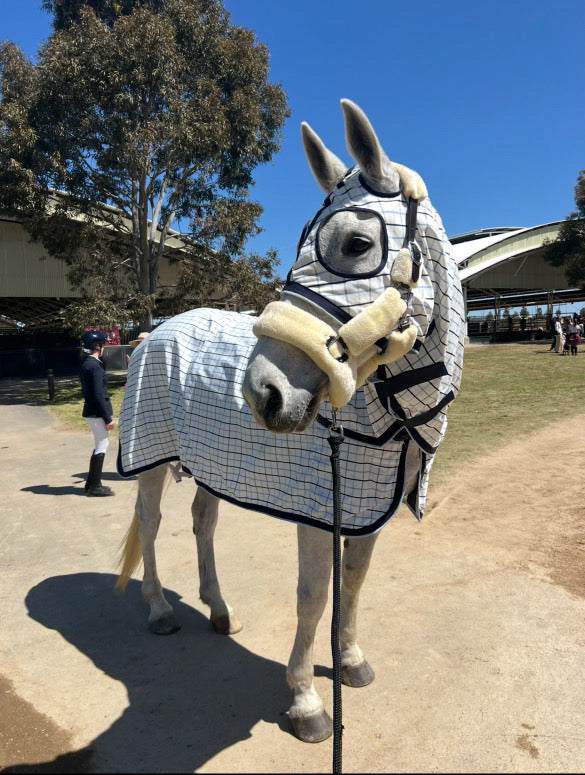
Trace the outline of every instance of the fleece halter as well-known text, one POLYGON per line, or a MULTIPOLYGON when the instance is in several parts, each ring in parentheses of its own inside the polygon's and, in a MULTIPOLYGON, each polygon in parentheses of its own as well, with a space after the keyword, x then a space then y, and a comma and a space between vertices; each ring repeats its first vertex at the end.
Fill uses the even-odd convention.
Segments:
POLYGON ((381 366, 393 363, 412 349, 419 330, 407 317, 408 302, 421 274, 422 252, 415 239, 418 202, 426 197, 426 188, 419 175, 397 164, 406 203, 405 237, 388 270, 389 254, 395 236, 390 234, 388 215, 384 207, 386 198, 395 198, 399 192, 390 195, 372 191, 356 168, 349 171, 326 199, 321 209, 303 231, 299 243, 297 258, 282 291, 283 297, 298 298, 320 308, 342 325, 335 327, 289 301, 270 302, 256 322, 253 331, 257 337, 266 336, 288 343, 302 350, 328 377, 329 401, 334 408, 340 408, 348 403, 355 391, 381 366), (352 274, 333 269, 326 263, 319 248, 319 232, 332 216, 345 210, 377 215, 382 223, 382 256, 378 267, 368 272, 352 274), (356 294, 354 285, 362 289, 357 291, 358 303, 353 305, 351 300, 356 294), (347 311, 347 306, 361 308, 355 315, 347 311), (339 301, 345 301, 345 308, 339 305, 339 301), (367 287, 367 300, 362 296, 367 287))

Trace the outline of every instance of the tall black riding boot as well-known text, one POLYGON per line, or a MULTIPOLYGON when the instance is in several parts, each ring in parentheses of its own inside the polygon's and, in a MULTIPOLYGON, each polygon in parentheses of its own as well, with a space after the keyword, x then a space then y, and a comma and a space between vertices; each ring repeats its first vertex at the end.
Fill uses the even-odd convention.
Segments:
POLYGON ((92 497, 114 496, 114 492, 108 487, 102 485, 101 478, 103 463, 105 457, 104 453, 97 454, 93 453, 90 462, 90 467, 88 477, 85 486, 87 496, 92 497))

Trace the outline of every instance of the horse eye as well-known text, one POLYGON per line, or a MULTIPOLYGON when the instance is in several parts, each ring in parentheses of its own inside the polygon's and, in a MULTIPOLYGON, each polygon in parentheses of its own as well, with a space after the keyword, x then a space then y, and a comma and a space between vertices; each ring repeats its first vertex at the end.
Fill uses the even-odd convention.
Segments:
POLYGON ((371 240, 364 237, 358 236, 353 236, 348 242, 344 251, 345 254, 360 255, 365 252, 370 248, 372 244, 371 240))

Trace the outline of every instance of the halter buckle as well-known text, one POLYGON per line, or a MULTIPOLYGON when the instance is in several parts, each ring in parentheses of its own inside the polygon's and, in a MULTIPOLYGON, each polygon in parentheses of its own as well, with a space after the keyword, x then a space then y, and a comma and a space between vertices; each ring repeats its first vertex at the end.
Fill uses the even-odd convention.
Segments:
POLYGON ((341 336, 330 336, 326 342, 326 347, 333 358, 341 363, 345 363, 349 357, 349 351, 345 342, 341 336), (338 349, 338 354, 334 353, 334 349, 338 349))
POLYGON ((417 283, 419 279, 420 275, 420 269, 422 258, 422 254, 421 250, 416 241, 413 240, 408 243, 409 251, 411 256, 412 264, 412 282, 417 283))

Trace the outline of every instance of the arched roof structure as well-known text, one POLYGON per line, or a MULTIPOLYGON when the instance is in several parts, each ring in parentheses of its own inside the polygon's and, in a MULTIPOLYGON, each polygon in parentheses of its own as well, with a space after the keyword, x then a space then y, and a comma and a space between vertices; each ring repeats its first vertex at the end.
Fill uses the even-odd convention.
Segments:
MULTIPOLYGON (((544 260, 544 245, 557 239, 562 220, 532 227, 502 227, 478 230, 450 238, 458 265, 469 312, 533 304, 552 305, 585 301, 585 290, 578 288, 568 288, 563 267, 553 267, 544 260)), ((59 310, 79 296, 79 290, 71 287, 67 278, 67 268, 64 262, 47 256, 42 246, 31 241, 20 223, 12 218, 0 217, 0 323, 18 320, 34 326, 54 320, 59 310)), ((171 286, 176 282, 177 267, 172 262, 163 259, 159 284, 171 286)), ((183 247, 178 233, 168 240, 168 255, 183 247)))
POLYGON ((545 245, 556 240, 563 221, 556 221, 528 228, 508 227, 484 229, 450 238, 453 248, 466 298, 468 311, 488 309, 505 305, 512 307, 533 304, 557 304, 585 301, 585 290, 568 286, 563 267, 555 267, 544 260, 545 245))

